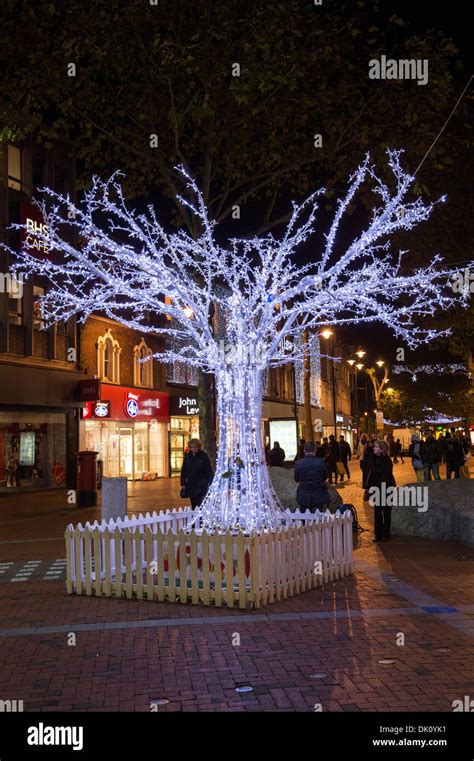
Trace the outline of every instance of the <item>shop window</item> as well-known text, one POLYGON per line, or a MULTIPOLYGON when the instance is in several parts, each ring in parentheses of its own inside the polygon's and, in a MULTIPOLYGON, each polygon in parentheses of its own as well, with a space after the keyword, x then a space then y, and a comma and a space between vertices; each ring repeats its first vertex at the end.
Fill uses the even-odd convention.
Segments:
POLYGON ((9 325, 22 325, 23 321, 23 298, 19 298, 13 297, 9 293, 9 325))
POLYGON ((36 330, 40 330, 44 328, 45 322, 40 299, 45 295, 45 288, 41 286, 33 285, 33 328, 36 330))
POLYGON ((22 187, 22 170, 21 172, 22 156, 21 149, 11 144, 8 144, 8 187, 14 190, 21 191, 22 187))
POLYGON ((143 338, 142 338, 139 344, 135 346, 133 351, 134 357, 134 385, 149 388, 153 387, 153 360, 151 359, 144 361, 147 357, 151 357, 153 352, 147 345, 143 338))
POLYGON ((114 383, 120 383, 120 357, 121 349, 118 341, 113 338, 111 330, 108 327, 105 334, 98 339, 97 346, 97 363, 98 375, 102 380, 114 383))

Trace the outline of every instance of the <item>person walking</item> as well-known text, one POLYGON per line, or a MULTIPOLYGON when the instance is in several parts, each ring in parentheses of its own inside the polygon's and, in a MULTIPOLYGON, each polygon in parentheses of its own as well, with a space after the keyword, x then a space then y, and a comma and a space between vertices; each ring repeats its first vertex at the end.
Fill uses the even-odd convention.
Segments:
POLYGON ((417 482, 424 482, 423 449, 424 442, 421 441, 419 436, 416 433, 411 436, 411 443, 409 447, 409 455, 412 461, 412 465, 416 475, 417 482))
POLYGON ((334 483, 337 484, 338 476, 337 471, 337 467, 336 463, 341 461, 339 446, 333 434, 329 436, 328 450, 327 448, 326 462, 328 471, 329 484, 333 483, 332 479, 334 474, 334 483))
POLYGON ((374 542, 382 541, 387 543, 390 539, 391 513, 391 506, 387 506, 384 496, 385 489, 396 485, 395 479, 393 475, 393 464, 388 452, 387 444, 385 441, 375 440, 372 451, 370 451, 366 461, 366 491, 370 502, 374 507, 374 531, 375 535, 374 542), (374 493, 370 494, 370 488, 376 487, 378 491, 374 493))
POLYGON ((282 467, 285 460, 286 455, 284 450, 280 446, 279 442, 275 440, 273 448, 269 451, 269 462, 270 466, 282 467))
POLYGON ((398 438, 395 443, 394 446, 394 463, 398 463, 398 458, 399 456, 402 463, 403 465, 404 463, 402 452, 402 444, 400 439, 398 438))
POLYGON ((422 459, 425 471, 425 480, 427 481, 431 480, 431 472, 433 472, 433 476, 435 480, 440 480, 439 471, 439 464, 441 460, 441 451, 432 431, 430 430, 425 440, 422 452, 422 459))
POLYGON ((189 498, 193 509, 199 506, 204 499, 213 480, 214 475, 210 460, 207 454, 203 451, 201 440, 194 438, 189 441, 189 451, 184 457, 181 472, 181 496, 184 498, 189 498))
POLYGON ((445 451, 446 473, 446 479, 450 481, 452 472, 455 478, 460 478, 460 468, 464 463, 465 457, 462 445, 457 438, 453 437, 451 433, 447 432, 445 438, 445 451))
MULTIPOLYGON (((339 440, 339 444, 341 461, 343 465, 348 481, 350 478, 350 472, 348 463, 352 456, 352 451, 350 446, 348 442, 346 442, 343 435, 341 435, 339 440)), ((343 481, 344 477, 342 474, 340 477, 340 481, 343 481)))
POLYGON ((324 451, 320 446, 317 450, 314 442, 306 442, 304 448, 304 457, 296 462, 294 468, 294 479, 298 484, 296 499, 298 504, 302 510, 308 509, 313 513, 317 510, 324 510, 330 503, 330 495, 327 486, 327 468, 324 457, 324 451))

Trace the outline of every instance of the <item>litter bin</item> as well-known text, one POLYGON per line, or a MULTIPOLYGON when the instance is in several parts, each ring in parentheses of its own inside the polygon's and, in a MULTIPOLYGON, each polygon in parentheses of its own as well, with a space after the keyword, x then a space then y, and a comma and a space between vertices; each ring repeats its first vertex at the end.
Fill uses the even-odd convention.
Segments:
POLYGON ((98 452, 94 451, 81 451, 77 453, 77 507, 88 507, 97 505, 97 463, 96 459, 98 452))

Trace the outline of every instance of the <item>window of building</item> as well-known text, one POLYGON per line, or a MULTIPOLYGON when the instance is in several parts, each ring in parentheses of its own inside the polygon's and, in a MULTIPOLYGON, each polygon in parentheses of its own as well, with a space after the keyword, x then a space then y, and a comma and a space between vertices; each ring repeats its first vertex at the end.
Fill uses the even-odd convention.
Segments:
POLYGON ((97 344, 97 368, 99 377, 103 380, 114 383, 120 383, 120 357, 121 349, 118 341, 113 338, 110 328, 107 328, 104 335, 99 337, 97 344))
POLYGON ((41 286, 33 285, 33 328, 36 330, 40 330, 44 328, 45 322, 40 300, 45 294, 45 288, 41 286))
POLYGON ((9 325, 22 325, 23 319, 23 298, 19 298, 13 297, 11 291, 9 294, 9 325))
POLYGON ((42 155, 38 153, 33 154, 32 168, 32 172, 33 190, 40 188, 44 186, 44 159, 42 155))
POLYGON ((54 180, 55 190, 57 193, 64 194, 66 193, 67 177, 67 173, 65 169, 61 166, 55 165, 54 170, 54 180))
POLYGON ((134 355, 134 385, 150 388, 153 386, 153 360, 151 359, 144 361, 147 357, 151 357, 153 352, 147 345, 143 338, 142 338, 139 344, 135 346, 133 351, 134 355))
POLYGON ((15 190, 21 191, 22 181, 21 161, 22 157, 20 148, 11 144, 8 144, 8 187, 15 190))

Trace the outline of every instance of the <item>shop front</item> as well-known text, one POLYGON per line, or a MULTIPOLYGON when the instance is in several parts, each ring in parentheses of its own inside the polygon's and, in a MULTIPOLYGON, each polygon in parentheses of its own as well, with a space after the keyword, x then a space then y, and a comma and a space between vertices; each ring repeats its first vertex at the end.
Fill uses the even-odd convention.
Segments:
POLYGON ((78 412, 79 404, 75 399, 75 391, 80 374, 73 372, 4 364, 0 366, 0 387, 2 391, 0 405, 0 492, 31 488, 36 489, 62 487, 74 488, 76 475, 75 454, 77 449, 78 412))
POLYGON ((169 454, 169 472, 171 476, 179 477, 184 457, 190 438, 199 438, 199 408, 197 398, 184 395, 171 396, 169 400, 170 406, 169 454))
POLYGON ((169 395, 165 392, 112 385, 101 383, 100 400, 87 402, 82 410, 82 417, 80 425, 80 449, 98 451, 97 459, 102 462, 102 472, 105 477, 125 477, 130 480, 151 480, 168 476, 168 447, 167 436, 169 419, 169 395))

